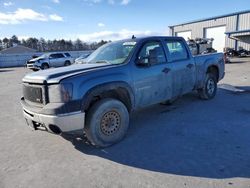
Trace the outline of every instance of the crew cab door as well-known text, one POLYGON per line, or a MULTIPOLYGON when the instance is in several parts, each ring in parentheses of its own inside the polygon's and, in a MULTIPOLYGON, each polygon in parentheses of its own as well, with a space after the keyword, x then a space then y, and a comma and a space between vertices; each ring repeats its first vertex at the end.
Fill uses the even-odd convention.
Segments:
POLYGON ((194 60, 191 55, 188 51, 186 44, 185 46, 185 41, 180 39, 166 39, 164 42, 164 47, 166 48, 168 60, 168 63, 172 64, 172 77, 173 75, 172 96, 174 97, 182 95, 192 91, 194 89, 196 80, 196 69, 194 60))
POLYGON ((137 54, 136 61, 134 65, 133 74, 134 85, 136 104, 137 107, 141 107, 146 106, 151 104, 155 104, 171 98, 172 88, 172 79, 170 75, 168 75, 170 69, 168 66, 165 53, 161 41, 148 41, 142 45, 140 49, 137 54))
POLYGON ((50 57, 50 66, 55 67, 59 67, 64 65, 64 55, 60 53, 54 53, 56 54, 51 54, 50 57))

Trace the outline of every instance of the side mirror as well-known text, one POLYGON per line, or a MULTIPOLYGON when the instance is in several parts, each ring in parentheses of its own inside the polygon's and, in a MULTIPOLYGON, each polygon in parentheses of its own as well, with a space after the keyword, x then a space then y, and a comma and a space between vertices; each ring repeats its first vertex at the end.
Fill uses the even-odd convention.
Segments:
POLYGON ((136 63, 138 66, 145 67, 149 67, 150 65, 150 58, 148 57, 138 57, 136 63))

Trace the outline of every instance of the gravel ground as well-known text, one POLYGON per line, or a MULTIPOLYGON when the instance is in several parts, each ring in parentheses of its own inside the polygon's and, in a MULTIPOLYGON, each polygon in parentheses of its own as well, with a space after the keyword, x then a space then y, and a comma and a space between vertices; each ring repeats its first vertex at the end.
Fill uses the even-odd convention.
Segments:
POLYGON ((0 94, 1 100, 0 107, 1 111, 0 116, 0 188, 21 187, 25 188, 56 187, 108 187, 165 187, 177 188, 188 187, 192 188, 209 187, 227 187, 250 188, 250 67, 250 63, 234 63, 226 65, 226 78, 220 82, 218 93, 215 99, 210 101, 201 101, 195 93, 184 96, 171 106, 155 105, 135 113, 131 118, 131 125, 127 137, 121 142, 107 149, 97 149, 89 145, 83 137, 74 137, 70 135, 63 137, 40 131, 31 131, 26 125, 22 116, 22 111, 19 101, 22 94, 21 85, 21 78, 30 71, 23 68, 0 69, 0 94))

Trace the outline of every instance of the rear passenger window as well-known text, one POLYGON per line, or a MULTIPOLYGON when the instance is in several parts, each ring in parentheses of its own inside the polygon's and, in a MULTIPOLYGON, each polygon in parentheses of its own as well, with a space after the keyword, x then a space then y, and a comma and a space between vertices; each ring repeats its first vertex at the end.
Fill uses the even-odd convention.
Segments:
POLYGON ((65 53, 66 57, 70 57, 72 56, 68 53, 65 53))
POLYGON ((178 41, 166 41, 166 45, 168 49, 170 57, 170 61, 176 61, 188 59, 188 54, 184 44, 182 43, 184 42, 178 41))
POLYGON ((64 58, 64 55, 60 53, 58 55, 57 53, 57 58, 64 58))
POLYGON ((57 58, 64 58, 64 55, 60 53, 56 54, 52 54, 51 53, 50 58, 56 59, 57 58))

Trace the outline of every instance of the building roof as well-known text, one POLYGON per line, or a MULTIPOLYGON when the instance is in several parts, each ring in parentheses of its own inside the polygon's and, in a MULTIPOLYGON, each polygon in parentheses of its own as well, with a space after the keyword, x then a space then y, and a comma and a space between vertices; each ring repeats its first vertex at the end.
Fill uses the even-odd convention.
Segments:
POLYGON ((227 32, 224 34, 227 34, 229 38, 236 40, 239 40, 244 42, 249 43, 250 33, 250 29, 246 30, 244 30, 236 31, 227 32))
POLYGON ((188 22, 187 22, 180 24, 169 26, 170 28, 174 27, 179 26, 190 24, 200 22, 211 20, 222 18, 233 16, 247 13, 250 13, 250 10, 244 10, 246 11, 242 11, 228 14, 218 16, 201 19, 195 20, 188 22))
POLYGON ((250 32, 250 29, 248 29, 246 30, 235 31, 227 32, 224 34, 230 34, 228 35, 235 34, 239 34, 246 33, 250 32))
POLYGON ((36 52, 36 50, 20 45, 19 45, 5 49, 1 51, 0 50, 0 54, 14 54, 25 53, 36 52))

